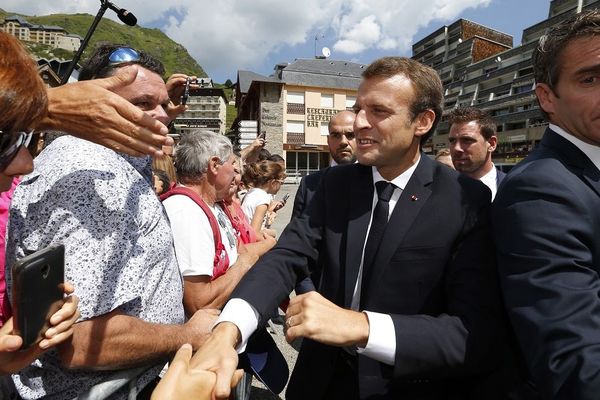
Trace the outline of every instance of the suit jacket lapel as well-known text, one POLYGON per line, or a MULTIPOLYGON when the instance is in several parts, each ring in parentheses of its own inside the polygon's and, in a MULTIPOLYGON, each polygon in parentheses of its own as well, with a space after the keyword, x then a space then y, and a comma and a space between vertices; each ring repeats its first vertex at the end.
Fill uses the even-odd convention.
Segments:
POLYGON ((563 137, 548 128, 544 135, 542 142, 543 145, 550 147, 556 152, 560 153, 564 162, 571 166, 581 170, 581 174, 585 182, 600 196, 600 172, 587 156, 579 148, 563 137))
POLYGON ((346 246, 344 301, 346 307, 350 307, 362 256, 362 251, 366 239, 366 235, 371 213, 374 187, 372 177, 372 172, 371 167, 358 166, 358 179, 352 185, 350 192, 349 203, 349 214, 347 232, 348 232, 346 246))
POLYGON ((422 208, 426 203, 431 194, 431 190, 427 187, 432 181, 434 163, 425 155, 421 155, 421 159, 417 167, 402 193, 394 209, 383 235, 382 241, 378 251, 373 265, 370 271, 363 275, 362 290, 362 298, 369 292, 371 288, 376 286, 380 276, 389 267, 390 261, 392 256, 400 245, 422 208))

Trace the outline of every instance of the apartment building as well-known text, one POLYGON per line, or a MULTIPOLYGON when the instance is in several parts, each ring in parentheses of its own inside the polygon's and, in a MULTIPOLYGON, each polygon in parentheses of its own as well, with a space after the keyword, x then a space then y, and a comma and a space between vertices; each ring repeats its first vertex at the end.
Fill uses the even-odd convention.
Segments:
POLYGON ((269 77, 247 71, 238 71, 238 78, 236 86, 236 105, 238 116, 232 128, 237 129, 240 122, 248 120, 257 121, 257 133, 266 135, 267 148, 270 152, 282 155, 286 160, 286 168, 289 175, 304 175, 328 166, 330 161, 326 138, 328 134, 328 123, 331 116, 340 111, 351 108, 355 104, 357 91, 365 65, 344 61, 331 60, 323 57, 311 59, 298 59, 290 63, 283 63, 275 66, 273 75, 269 77))
POLYGON ((79 48, 82 38, 77 35, 68 34, 65 29, 59 26, 43 25, 32 24, 23 18, 15 15, 5 18, 0 24, 0 30, 10 34, 22 41, 34 42, 44 44, 52 47, 65 49, 73 52, 79 48))
POLYGON ((571 15, 590 8, 598 8, 599 0, 554 0, 549 2, 548 18, 523 30, 521 44, 513 48, 511 36, 473 22, 461 19, 450 25, 442 27, 413 45, 413 58, 435 68, 441 76, 445 91, 444 116, 431 140, 424 148, 428 153, 435 154, 439 149, 447 146, 447 135, 449 128, 446 116, 453 108, 461 106, 476 106, 486 110, 495 118, 498 130, 498 145, 493 161, 498 165, 512 165, 524 158, 541 138, 547 125, 542 115, 534 93, 535 86, 531 57, 539 39, 549 28, 571 15))
POLYGON ((216 133, 225 134, 226 128, 226 111, 227 99, 223 88, 215 88, 211 78, 198 78, 198 85, 201 87, 194 89, 190 89, 187 103, 188 109, 182 114, 177 117, 174 123, 174 134, 181 134, 194 129, 206 129, 216 133))

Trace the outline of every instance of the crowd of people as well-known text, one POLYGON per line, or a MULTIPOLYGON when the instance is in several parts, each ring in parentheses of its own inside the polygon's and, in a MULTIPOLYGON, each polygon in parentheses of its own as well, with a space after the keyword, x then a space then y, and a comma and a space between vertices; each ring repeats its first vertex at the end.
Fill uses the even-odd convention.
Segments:
POLYGON ((286 340, 304 339, 285 394, 287 399, 596 399, 600 390, 600 248, 600 126, 596 123, 600 98, 600 11, 584 11, 551 28, 536 47, 532 60, 538 101, 550 124, 540 145, 506 176, 491 161, 498 141, 494 119, 475 107, 458 107, 449 114, 448 148, 435 161, 421 151, 442 117, 443 85, 434 69, 406 57, 383 57, 365 68, 353 111, 341 111, 330 120, 328 142, 332 166, 303 178, 296 195, 292 219, 282 233, 269 228, 285 201, 273 199, 286 179, 283 157, 267 153, 262 136, 238 154, 225 136, 202 130, 186 133, 174 147, 166 126, 186 108, 180 100, 188 76, 176 74, 165 81, 163 64, 151 55, 124 45, 101 44, 82 66, 79 82, 46 89, 31 58, 15 38, 0 32, 0 182, 7 221, 5 261, 0 286, 0 399, 148 399, 207 399, 248 398, 239 357, 252 343, 279 305, 284 309, 286 340), (58 243, 65 245, 64 301, 35 345, 21 351, 22 338, 14 334, 11 313, 12 266, 25 255, 58 243), (40 130, 52 130, 34 163, 27 147, 40 130))

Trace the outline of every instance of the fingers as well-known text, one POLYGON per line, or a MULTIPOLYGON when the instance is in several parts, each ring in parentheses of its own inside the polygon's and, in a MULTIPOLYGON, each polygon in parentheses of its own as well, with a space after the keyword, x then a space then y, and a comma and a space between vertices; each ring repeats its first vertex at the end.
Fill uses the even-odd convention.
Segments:
POLYGON ((188 370, 189 366, 190 360, 193 354, 193 350, 191 344, 185 343, 187 344, 182 345, 175 355, 173 359, 170 364, 167 374, 181 374, 188 370))
POLYGON ((0 338, 0 352, 12 352, 17 351, 21 347, 23 342, 21 337, 14 335, 5 335, 0 338))
MULTIPOLYGON (((233 381, 236 376, 237 362, 235 365, 228 363, 230 365, 225 365, 221 368, 215 371, 217 376, 214 392, 216 399, 225 399, 229 398, 230 393, 233 386, 234 388, 233 381)), ((237 379, 239 380, 241 377, 237 379)))
POLYGON ((113 91, 118 88, 126 86, 134 82, 136 78, 138 71, 138 67, 134 65, 124 67, 118 69, 118 73, 112 76, 107 78, 97 79, 93 80, 93 83, 104 88, 108 90, 113 91))
POLYGON ((72 294, 74 291, 75 290, 73 284, 69 282, 65 282, 62 284, 62 288, 65 294, 68 295, 72 294))
POLYGON ((51 316, 49 321, 51 325, 57 325, 64 321, 71 321, 72 324, 79 318, 80 314, 77 308, 79 303, 79 299, 76 295, 72 295, 65 298, 64 302, 61 308, 51 316))

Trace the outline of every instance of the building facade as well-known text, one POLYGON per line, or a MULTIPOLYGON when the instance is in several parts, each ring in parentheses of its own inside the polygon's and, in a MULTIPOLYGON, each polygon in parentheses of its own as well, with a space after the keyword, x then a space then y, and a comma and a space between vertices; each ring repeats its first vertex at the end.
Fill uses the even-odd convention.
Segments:
POLYGON ((264 135, 267 141, 266 149, 273 153, 280 154, 285 158, 288 175, 302 176, 330 165, 330 158, 327 145, 328 123, 331 116, 342 110, 351 109, 356 100, 356 94, 365 65, 344 61, 336 61, 323 58, 314 59, 298 59, 291 63, 277 64, 273 76, 267 77, 249 71, 239 71, 236 89, 236 107, 239 114, 232 128, 237 129, 240 121, 252 120, 257 121, 257 133, 264 135))
POLYGON ((64 28, 57 26, 31 24, 21 17, 14 15, 5 18, 0 24, 0 30, 12 35, 22 41, 34 42, 44 44, 52 47, 65 49, 70 51, 74 51, 78 49, 81 42, 82 38, 76 35, 69 35, 64 28))
POLYGON ((512 165, 523 159, 532 148, 541 140, 547 124, 542 115, 535 94, 535 85, 531 57, 540 37, 552 26, 574 14, 600 5, 599 0, 554 0, 549 2, 549 10, 547 19, 524 29, 521 44, 513 48, 510 36, 470 21, 460 20, 448 26, 444 26, 413 45, 413 58, 435 68, 442 79, 445 91, 444 116, 431 140, 424 149, 434 155, 438 150, 447 146, 449 126, 447 115, 453 108, 463 106, 476 106, 489 112, 497 122, 498 144, 493 161, 498 165, 512 165))
POLYGON ((198 81, 199 88, 189 90, 189 97, 186 104, 189 108, 174 120, 174 134, 179 135, 188 131, 201 128, 209 130, 216 133, 225 134, 226 128, 226 111, 227 99, 224 90, 220 88, 214 88, 211 78, 199 78, 198 81))

